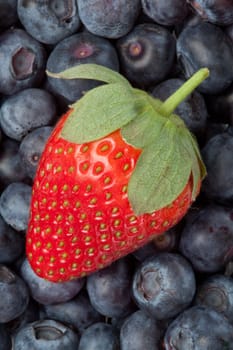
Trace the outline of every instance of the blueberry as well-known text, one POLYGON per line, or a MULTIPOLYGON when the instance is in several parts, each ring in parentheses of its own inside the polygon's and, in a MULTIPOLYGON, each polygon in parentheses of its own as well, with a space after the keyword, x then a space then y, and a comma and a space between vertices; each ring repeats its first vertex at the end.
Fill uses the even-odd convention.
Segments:
MULTIPOLYGON (((60 72, 64 70, 83 63, 94 63, 106 66, 114 70, 119 70, 119 63, 117 54, 115 48, 107 39, 101 38, 87 32, 81 32, 73 35, 59 42, 49 55, 47 63, 47 70, 53 72, 60 72)), ((73 102, 77 100, 82 96, 84 92, 100 84, 99 82, 91 80, 81 79, 66 80, 48 77, 48 84, 52 92, 61 98, 65 99, 68 102, 73 102)))
POLYGON ((190 260, 195 270, 200 272, 209 273, 214 273, 223 269, 232 258, 233 246, 233 210, 219 205, 210 204, 202 207, 198 210, 196 210, 195 215, 191 216, 191 212, 186 217, 186 222, 182 231, 181 235, 179 248, 181 252, 186 258, 190 260))
POLYGON ((121 350, 140 350, 144 349, 149 350, 159 350, 159 343, 161 335, 160 327, 157 321, 149 315, 141 310, 137 310, 137 311, 128 316, 124 322, 120 330, 120 340, 121 350))
POLYGON ((16 140, 21 141, 23 137, 36 128, 43 126, 51 125, 54 122, 56 114, 56 104, 53 96, 48 92, 42 89, 36 88, 29 88, 14 94, 5 100, 1 107, 0 112, 0 124, 3 131, 7 136, 11 138, 16 140))
POLYGON ((10 27, 14 25, 18 22, 17 5, 17 0, 0 0, 0 28, 6 28, 10 27))
POLYGON ((229 25, 233 23, 233 4, 231 0, 187 0, 187 1, 192 7, 195 12, 204 20, 215 24, 222 25, 229 25))
POLYGON ((216 122, 208 120, 210 121, 207 123, 205 135, 205 139, 204 143, 207 144, 208 141, 213 137, 221 133, 228 132, 230 131, 230 127, 229 124, 216 122))
POLYGON ((0 324, 0 338, 1 350, 8 350, 12 349, 12 344, 11 337, 10 333, 4 324, 0 324))
POLYGON ((57 320, 63 323, 71 325, 75 329, 80 333, 83 333, 84 330, 93 324, 97 322, 104 322, 103 316, 102 316, 93 308, 87 295, 85 292, 81 292, 72 299, 66 302, 62 303, 46 305, 45 304, 43 308, 44 318, 48 318, 57 320))
POLYGON ((184 69, 185 78, 189 77, 200 68, 204 67, 208 67, 211 73, 209 77, 198 87, 198 91, 208 94, 216 94, 220 93, 229 86, 233 81, 233 66, 231 63, 233 59, 233 48, 231 40, 221 27, 202 21, 194 25, 186 25, 177 39, 177 56, 184 69))
MULTIPOLYGON (((195 91, 176 108, 175 113, 181 117, 190 131, 200 138, 203 136, 206 128, 208 114, 204 99, 202 95, 196 91, 195 91)), ((184 83, 184 80, 179 78, 172 78, 174 79, 169 79, 162 82, 153 89, 152 94, 155 97, 163 101, 169 97, 173 93, 184 83)))
POLYGON ((44 74, 46 59, 46 53, 44 47, 34 39, 23 29, 14 28, 6 31, 0 35, 0 49, 1 53, 0 60, 0 93, 11 95, 26 88, 38 86, 42 81, 44 74))
POLYGON ((18 15, 21 22, 29 34, 36 39, 41 42, 47 44, 55 44, 70 35, 77 31, 80 26, 80 21, 78 13, 77 2, 76 0, 71 0, 61 1, 55 0, 42 2, 34 1, 33 7, 32 5, 24 0, 18 0, 18 15))
POLYGON ((117 333, 115 329, 112 325, 101 322, 99 322, 92 325, 85 330, 81 336, 78 350, 88 350, 92 349, 97 350, 101 350, 105 349, 110 350, 120 350, 119 339, 118 333, 117 333))
POLYGON ((0 215, 0 264, 7 264, 12 263, 22 255, 24 251, 25 240, 23 235, 20 234, 8 225, 6 223, 0 215))
POLYGON ((227 34, 231 39, 233 42, 233 22, 231 25, 227 26, 225 30, 227 34))
POLYGON ((167 319, 176 315, 185 309, 192 301, 194 296, 196 285, 194 273, 192 267, 186 259, 180 255, 173 253, 160 253, 145 259, 138 268, 133 278, 132 291, 133 296, 136 303, 140 309, 148 313, 157 319, 167 319))
POLYGON ((182 22, 188 14, 188 6, 186 1, 184 0, 165 0, 167 1, 159 0, 142 0, 142 8, 145 13, 157 23, 158 23, 165 26, 172 26, 182 22))
POLYGON ((27 259, 24 259, 20 270, 22 277, 28 285, 30 292, 33 298, 38 302, 45 305, 58 303, 65 302, 73 298, 82 288, 86 279, 81 278, 74 280, 66 282, 60 283, 56 283, 48 281, 36 275, 32 269, 27 259))
POLYGON ((80 18, 83 23, 88 30, 97 36, 101 36, 107 38, 111 38, 115 39, 120 37, 124 35, 130 31, 135 23, 140 11, 141 7, 140 0, 133 0, 129 1, 121 0, 108 1, 102 0, 97 1, 95 0, 78 0, 78 6, 80 18))
POLYGON ((26 310, 21 314, 17 317, 15 318, 11 321, 7 323, 7 328, 10 332, 11 334, 15 332, 22 327, 29 323, 34 322, 40 319, 40 309, 41 305, 39 304, 34 300, 30 297, 29 300, 26 310))
POLYGON ((28 176, 29 177, 33 179, 35 175, 39 161, 45 145, 53 129, 53 127, 45 126, 44 127, 40 127, 32 131, 27 135, 25 136, 20 144, 19 151, 20 158, 27 174, 28 176))
POLYGON ((162 252, 171 252, 177 249, 179 236, 178 225, 176 225, 176 226, 172 228, 160 235, 156 235, 153 239, 153 240, 148 243, 135 251, 132 253, 135 258, 140 261, 142 261, 148 257, 155 254, 155 253, 162 252))
POLYGON ((233 327, 227 319, 222 315, 211 309, 205 307, 195 306, 186 310, 178 316, 175 320, 171 322, 165 334, 164 341, 165 350, 185 350, 189 349, 196 350, 225 350, 223 349, 232 350, 233 348, 233 327))
POLYGON ((27 287, 24 281, 11 269, 4 265, 0 265, 0 310, 1 308, 0 317, 0 323, 6 323, 16 318, 22 314, 26 310, 29 300, 29 292, 27 287))
POLYGON ((233 135, 228 132, 225 132, 212 137, 206 144, 202 150, 203 159, 207 169, 207 176, 203 182, 202 190, 205 195, 208 199, 214 200, 221 204, 233 205, 233 160, 232 154, 233 150, 233 135))
POLYGON ((27 181, 26 171, 22 164, 19 154, 19 143, 9 138, 4 138, 1 143, 0 154, 0 188, 5 187, 13 182, 23 182, 27 181))
POLYGON ((17 350, 77 350, 79 343, 79 335, 67 326, 59 322, 52 320, 39 320, 34 322, 26 324, 26 325, 13 334, 14 349, 17 350))
POLYGON ((132 311, 131 286, 132 275, 131 267, 127 258, 118 260, 109 266, 103 269, 98 271, 87 277, 87 289, 88 293, 91 303, 96 310, 101 314, 108 317, 121 317, 131 312, 132 311))
POLYGON ((14 228, 17 231, 26 231, 27 227, 29 215, 29 210, 31 198, 31 194, 32 190, 31 186, 21 182, 15 182, 8 185, 1 194, 0 199, 0 213, 7 224, 14 228))
POLYGON ((225 316, 233 323, 233 280, 231 277, 225 276, 221 274, 215 274, 217 275, 212 275, 207 278, 198 286, 197 291, 195 298, 195 305, 201 305, 206 306, 215 310, 220 313, 221 313, 225 316))
POLYGON ((211 116, 211 120, 216 122, 217 123, 227 123, 231 125, 233 125, 233 84, 231 84, 231 86, 227 89, 223 91, 223 93, 216 95, 206 95, 205 98, 206 104, 208 111, 211 116))
POLYGON ((117 40, 117 48, 121 66, 121 70, 126 77, 132 82, 140 86, 148 86, 152 84, 155 84, 163 80, 169 73, 175 61, 176 42, 174 37, 168 29, 159 25, 152 23, 146 23, 135 26, 132 31, 125 36, 117 40))

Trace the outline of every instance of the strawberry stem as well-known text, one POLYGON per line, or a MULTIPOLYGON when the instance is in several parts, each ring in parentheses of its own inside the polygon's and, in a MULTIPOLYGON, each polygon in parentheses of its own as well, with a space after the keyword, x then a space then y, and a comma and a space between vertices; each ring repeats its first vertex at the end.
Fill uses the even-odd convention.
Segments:
POLYGON ((199 70, 184 83, 179 89, 163 102, 160 108, 159 107, 159 111, 163 116, 168 117, 173 113, 177 106, 201 84, 209 75, 209 71, 208 68, 202 68, 199 70))

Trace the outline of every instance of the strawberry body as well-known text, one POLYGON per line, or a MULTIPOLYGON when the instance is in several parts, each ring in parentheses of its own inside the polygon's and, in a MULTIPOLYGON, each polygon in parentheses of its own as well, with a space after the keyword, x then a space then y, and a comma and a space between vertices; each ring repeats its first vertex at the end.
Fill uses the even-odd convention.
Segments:
POLYGON ((135 215, 128 199, 127 188, 130 177, 136 165, 141 150, 125 142, 122 137, 119 129, 107 136, 95 141, 82 144, 73 143, 61 137, 61 131, 65 122, 73 110, 69 110, 61 119, 55 128, 43 152, 34 182, 30 218, 28 228, 26 246, 27 255, 32 268, 40 277, 56 282, 84 276, 108 265, 117 259, 129 253, 143 245, 156 235, 160 234, 176 224, 185 214, 193 201, 192 196, 193 184, 192 175, 183 190, 171 204, 149 214, 135 215))

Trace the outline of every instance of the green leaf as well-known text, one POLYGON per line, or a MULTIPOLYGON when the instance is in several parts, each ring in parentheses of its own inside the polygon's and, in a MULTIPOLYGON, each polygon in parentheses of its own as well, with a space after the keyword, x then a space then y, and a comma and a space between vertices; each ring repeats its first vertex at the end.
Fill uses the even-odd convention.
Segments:
POLYGON ((197 191, 200 183, 201 177, 201 170, 200 166, 199 159, 193 146, 193 138, 190 132, 186 129, 182 129, 181 131, 180 129, 180 141, 182 145, 186 150, 189 155, 190 159, 192 160, 191 169, 191 173, 193 178, 192 199, 195 200, 197 195, 197 191))
POLYGON ((163 117, 156 110, 156 106, 157 108, 161 105, 161 101, 153 99, 153 104, 152 104, 148 94, 145 95, 141 93, 136 92, 139 98, 142 102, 142 106, 141 111, 133 120, 124 126, 123 126, 121 130, 121 134, 124 140, 135 147, 139 148, 143 148, 147 145, 153 142, 158 137, 163 127, 167 122, 167 118, 163 117))
POLYGON ((61 72, 57 73, 46 71, 47 75, 54 78, 69 79, 91 79, 101 81, 107 83, 122 83, 127 85, 130 86, 130 85, 127 79, 122 76, 121 74, 106 67, 101 65, 93 64, 81 64, 76 66, 75 66, 61 72))
POLYGON ((197 141, 196 140, 195 136, 190 133, 192 137, 191 136, 191 141, 194 149, 196 153, 197 158, 199 162, 199 164, 201 175, 200 175, 202 180, 206 177, 207 173, 205 165, 202 159, 202 158, 197 141))
POLYGON ((144 148, 138 160, 134 171, 130 179, 128 187, 128 197, 135 214, 138 215, 145 213, 150 213, 172 203, 182 191, 187 183, 191 173, 192 160, 186 150, 181 144, 177 132, 177 128, 168 120, 166 124, 162 129, 158 138, 144 148))
POLYGON ((121 83, 114 83, 112 84, 103 85, 89 91, 79 100, 71 106, 74 109, 70 116, 67 120, 61 132, 61 136, 65 139, 71 142, 80 143, 90 142, 105 136, 118 129, 129 122, 139 114, 142 107, 142 102, 137 100, 136 96, 133 92, 133 89, 121 83))

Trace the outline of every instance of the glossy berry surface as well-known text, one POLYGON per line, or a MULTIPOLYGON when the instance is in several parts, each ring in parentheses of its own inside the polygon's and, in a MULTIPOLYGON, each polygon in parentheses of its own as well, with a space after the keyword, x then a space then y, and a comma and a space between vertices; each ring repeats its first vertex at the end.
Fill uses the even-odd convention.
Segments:
POLYGON ((221 26, 233 24, 233 5, 231 0, 188 0, 187 2, 191 5, 195 12, 203 19, 207 21, 221 26))
POLYGON ((190 76, 197 69, 202 66, 207 66, 213 74, 197 89, 204 94, 218 94, 231 85, 233 81, 233 68, 230 62, 232 61, 233 51, 232 43, 230 39, 223 29, 208 22, 200 22, 195 25, 185 26, 177 40, 177 56, 182 65, 186 77, 190 76))
POLYGON ((168 75, 171 70, 175 60, 175 48, 176 44, 175 39, 170 31, 159 25, 152 23, 146 23, 137 25, 126 35, 122 37, 117 41, 117 45, 122 71, 127 78, 138 86, 149 86, 157 83, 163 80, 168 75))
POLYGON ((158 23, 165 26, 172 26, 182 22, 186 17, 187 16, 189 11, 188 6, 186 1, 182 0, 170 0, 165 2, 162 0, 142 0, 142 7, 143 11, 157 23, 158 23))
POLYGON ((192 185, 191 180, 176 200, 169 206, 150 215, 146 214, 136 217, 129 204, 126 190, 129 178, 141 151, 125 143, 118 131, 100 140, 87 144, 72 144, 66 141, 59 136, 63 123, 70 113, 68 113, 53 133, 41 159, 38 175, 34 188, 34 194, 37 198, 33 205, 29 225, 27 247, 30 262, 37 273, 52 281, 67 279, 93 271, 93 266, 99 268, 107 265, 117 258, 144 244, 150 236, 160 233, 172 226, 181 219, 191 202, 192 185), (58 203, 57 196, 58 186, 62 180, 63 186, 60 190, 61 195, 58 203), (53 259, 53 254, 58 252, 59 258, 53 259), (62 212, 57 210, 62 206, 62 212), (79 193, 79 199, 75 196, 79 193), (49 147, 52 141, 53 146, 49 147), (72 155, 77 154, 77 158, 72 155))

